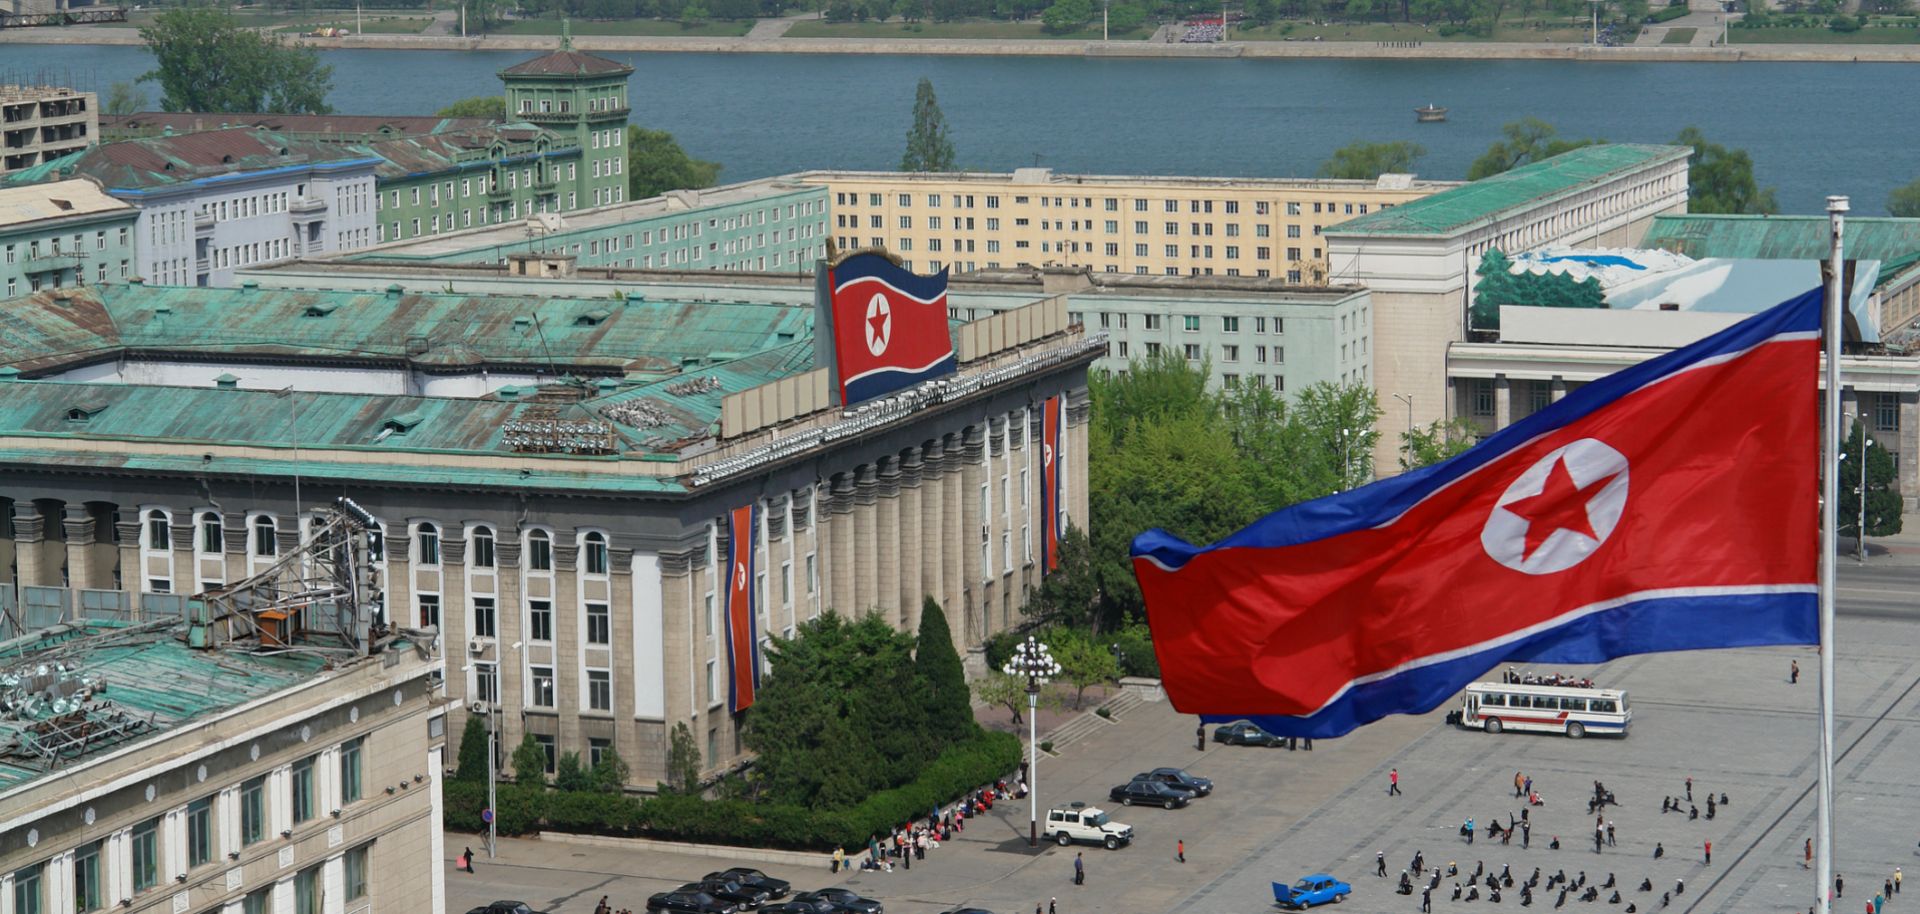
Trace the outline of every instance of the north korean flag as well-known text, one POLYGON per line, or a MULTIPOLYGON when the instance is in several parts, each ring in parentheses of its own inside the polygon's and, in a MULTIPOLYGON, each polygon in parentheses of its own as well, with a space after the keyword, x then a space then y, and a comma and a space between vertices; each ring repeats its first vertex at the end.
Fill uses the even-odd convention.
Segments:
POLYGON ((1248 718, 1280 736, 1332 737, 1387 715, 1427 713, 1500 662, 1595 663, 1634 653, 1817 642, 1819 292, 1814 290, 1696 343, 1593 382, 1448 461, 1340 494, 1282 509, 1213 545, 1196 548, 1159 529, 1138 535, 1131 549, 1167 691, 1177 710, 1216 720, 1248 718))
POLYGON ((754 585, 756 579, 754 539, 757 528, 757 507, 751 504, 730 510, 728 517, 726 612, 726 636, 729 661, 729 710, 734 713, 744 711, 754 704, 760 679, 760 655, 754 585))
POLYGON ((860 252, 828 267, 836 362, 843 406, 858 403, 955 371, 958 365, 948 327, 947 302, 948 273, 944 268, 936 276, 921 276, 894 264, 887 256, 860 252))

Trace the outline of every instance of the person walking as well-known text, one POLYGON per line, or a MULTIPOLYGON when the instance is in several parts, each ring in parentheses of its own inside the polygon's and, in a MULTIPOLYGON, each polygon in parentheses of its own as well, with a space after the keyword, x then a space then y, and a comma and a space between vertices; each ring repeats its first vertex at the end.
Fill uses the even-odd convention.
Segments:
POLYGON ((608 896, 603 895, 594 909, 594 914, 612 914, 612 910, 608 903, 608 896))
POLYGON ((1797 684, 1799 676, 1799 668, 1797 660, 1790 660, 1790 684, 1797 684))
POLYGON ((1515 791, 1515 797, 1520 798, 1525 796, 1523 787, 1524 783, 1524 778, 1522 772, 1516 771, 1513 780, 1515 791))
POLYGON ((830 872, 836 874, 845 867, 845 856, 843 847, 836 846, 831 859, 831 867, 830 872))
MULTIPOLYGON (((1184 838, 1177 840, 1176 847, 1176 858, 1177 862, 1184 863, 1186 862, 1184 854, 1184 838)), ((1381 872, 1384 876, 1384 861, 1381 861, 1381 872)))
POLYGON ((1693 785, 1693 779, 1689 775, 1685 780, 1685 786, 1686 798, 1689 802, 1693 802, 1693 793, 1692 789, 1693 785))
POLYGON ((1048 914, 1057 914, 1057 897, 1050 897, 1048 905, 1048 914))
POLYGON ((1398 777, 1397 768, 1390 769, 1388 796, 1400 795, 1403 793, 1398 786, 1398 777))
POLYGON ((1711 840, 1706 840, 1704 843, 1704 862, 1707 866, 1711 864, 1711 858, 1712 844, 1711 840))
POLYGON ((1811 837, 1805 839, 1803 868, 1811 868, 1812 850, 1811 837))
POLYGON ((1431 887, 1427 887, 1422 890, 1422 899, 1420 911, 1424 914, 1428 914, 1432 911, 1431 902, 1431 887))
POLYGON ((1902 875, 1902 870, 1897 866, 1893 875, 1893 886, 1894 894, 1899 894, 1901 889, 1902 875))
POLYGON ((1376 869, 1378 877, 1383 878, 1387 877, 1387 868, 1384 859, 1384 852, 1379 850, 1376 854, 1376 869))
POLYGON ((1523 842, 1523 849, 1529 848, 1530 840, 1530 822, 1523 820, 1520 825, 1521 829, 1521 834, 1523 842))
POLYGON ((1606 839, 1608 847, 1616 846, 1616 837, 1615 824, 1611 819, 1606 822, 1606 839))
POLYGON ((1836 873, 1835 878, 1835 894, 1836 898, 1844 896, 1844 879, 1842 875, 1836 873))
POLYGON ((1074 883, 1076 886, 1084 884, 1085 875, 1083 853, 1076 853, 1076 857, 1074 863, 1074 883))
POLYGON ((458 861, 457 870, 471 874, 475 872, 473 864, 474 854, 470 847, 466 847, 463 852, 458 861))
POLYGON ((1594 834, 1594 849, 1596 854, 1601 853, 1605 838, 1605 830, 1603 826, 1597 825, 1594 834))

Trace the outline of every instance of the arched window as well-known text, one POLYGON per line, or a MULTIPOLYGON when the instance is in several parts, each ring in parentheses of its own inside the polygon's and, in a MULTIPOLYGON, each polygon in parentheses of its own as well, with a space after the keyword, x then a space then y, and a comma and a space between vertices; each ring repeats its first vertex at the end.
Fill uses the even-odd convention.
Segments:
POLYGON ((275 519, 269 515, 257 515, 253 521, 253 551, 256 556, 267 557, 277 555, 277 529, 275 519))
POLYGON ((416 561, 422 565, 439 565, 441 560, 440 553, 440 534, 436 525, 429 523, 421 523, 417 528, 415 541, 416 549, 416 561))
POLYGON ((165 512, 157 509, 148 511, 146 517, 147 547, 152 550, 171 550, 171 533, 169 519, 165 512))
POLYGON ((586 574, 603 575, 608 573, 608 547, 605 535, 598 532, 589 532, 584 539, 586 574))
POLYGON ((493 530, 487 526, 475 526, 470 534, 470 564, 477 568, 492 568, 496 566, 495 551, 495 538, 493 530))
POLYGON ((529 536, 528 562, 530 570, 537 571, 551 571, 553 567, 553 556, 550 536, 544 531, 535 530, 529 536))
POLYGON ((222 517, 219 513, 210 511, 201 513, 198 524, 199 532, 199 551, 205 554, 218 555, 224 552, 224 529, 222 517))

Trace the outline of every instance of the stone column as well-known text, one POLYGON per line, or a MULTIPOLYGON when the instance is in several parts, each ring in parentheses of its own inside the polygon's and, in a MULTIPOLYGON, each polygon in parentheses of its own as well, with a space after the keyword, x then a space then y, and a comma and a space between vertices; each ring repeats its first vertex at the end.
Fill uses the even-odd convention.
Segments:
POLYGON ((855 605, 849 611, 862 614, 884 610, 879 598, 877 551, 879 547, 876 498, 878 486, 876 468, 873 464, 862 464, 856 468, 853 518, 854 540, 854 583, 855 605))
POLYGON ((1920 506, 1920 394, 1913 391, 1903 391, 1898 394, 1899 400, 1898 416, 1899 426, 1897 434, 1899 466, 1896 480, 1906 511, 1913 511, 1920 506))
POLYGON ((900 475, 900 458, 890 455, 879 460, 875 497, 877 602, 888 611, 888 621, 905 631, 913 631, 908 625, 908 618, 913 612, 908 603, 901 598, 903 552, 900 533, 901 502, 900 475))
MULTIPOLYGON (((501 724, 500 745, 504 765, 523 736, 525 642, 527 638, 521 568, 522 546, 517 529, 503 526, 496 529, 496 629, 498 633, 496 653, 501 713, 497 716, 501 724), (511 647, 516 641, 524 645, 519 651, 511 647)), ((394 618, 394 604, 389 597, 389 619, 394 618)))
POLYGON ((831 483, 830 502, 830 542, 831 558, 828 564, 828 574, 831 584, 828 594, 832 602, 827 605, 845 616, 852 616, 860 612, 854 581, 855 576, 854 511, 854 479, 852 473, 841 473, 834 476, 831 483))
POLYGON ((987 566, 982 562, 981 529, 989 521, 982 513, 980 490, 986 475, 983 460, 986 448, 985 429, 983 425, 970 425, 965 429, 961 463, 961 511, 964 548, 961 579, 971 598, 963 598, 965 624, 954 626, 959 639, 958 650, 965 651, 965 646, 980 640, 983 628, 981 621, 985 613, 983 584, 987 566))
POLYGON ((222 533, 225 543, 223 580, 230 585, 251 575, 249 557, 249 541, 251 533, 247 525, 248 519, 244 513, 225 513, 223 517, 222 533))
POLYGON ((1511 385, 1509 379, 1503 374, 1497 374, 1493 380, 1494 388, 1495 412, 1495 430, 1502 429, 1511 424, 1512 420, 1511 397, 1511 385))
MULTIPOLYGON (((13 507, 13 523, 18 579, 16 583, 22 587, 49 585, 43 552, 45 547, 43 530, 45 521, 31 502, 16 502, 13 507)), ((52 582, 57 583, 57 575, 52 582)))
POLYGON ((1064 449, 1069 457, 1065 481, 1066 491, 1064 500, 1070 525, 1085 531, 1090 523, 1088 430, 1091 414, 1090 392, 1084 387, 1070 392, 1065 410, 1065 427, 1063 433, 1067 439, 1064 449))
POLYGON ((932 547, 940 554, 944 567, 942 571, 944 589, 942 601, 950 626, 956 637, 956 647, 961 646, 960 633, 964 630, 965 600, 969 586, 965 572, 967 551, 976 549, 977 531, 968 531, 961 507, 965 498, 963 464, 965 457, 960 434, 944 435, 943 448, 945 457, 942 463, 943 477, 942 492, 944 503, 940 541, 932 547))
POLYGON ((582 613, 578 579, 580 550, 574 530, 556 531, 553 546, 555 571, 553 601, 555 646, 554 650, 556 733, 556 758, 568 751, 577 751, 586 759, 585 742, 580 730, 580 712, 585 702, 581 656, 583 635, 580 617, 582 613))
POLYGON ((923 577, 922 536, 924 519, 922 514, 921 457, 919 448, 908 448, 898 462, 899 469, 897 502, 892 518, 897 538, 898 593, 904 630, 917 632, 923 603, 923 577))
MULTIPOLYGON (((689 710, 696 702, 691 690, 695 672, 691 665, 695 645, 698 641, 699 623, 696 616, 701 610, 692 582, 694 549, 705 549, 702 543, 699 547, 689 546, 660 553, 664 698, 664 737, 653 753, 638 753, 630 760, 634 782, 643 784, 664 779, 666 772, 666 747, 670 746, 673 724, 689 719, 689 710)), ((627 759, 628 745, 617 740, 616 749, 627 759)), ((623 725, 620 732, 624 735, 630 729, 623 725)))
MULTIPOLYGON (((77 589, 111 589, 98 583, 93 551, 96 542, 95 523, 85 504, 65 504, 61 521, 63 525, 69 585, 77 589)), ((144 577, 144 568, 135 580, 128 582, 127 590, 137 592, 143 589, 140 582, 144 577)))
MULTIPOLYGON (((177 594, 195 594, 198 590, 198 582, 195 552, 195 536, 197 532, 192 510, 174 511, 171 529, 171 559, 172 563, 171 576, 173 592, 177 594)), ((129 590, 139 589, 130 586, 129 590)))
MULTIPOLYGON (((141 519, 136 508, 121 508, 115 515, 115 527, 117 543, 119 578, 120 589, 138 592, 141 588, 140 578, 144 576, 140 546, 141 519)), ((75 580, 70 572, 69 579, 75 580)))
POLYGON ((948 604, 945 582, 947 561, 944 553, 950 541, 947 535, 945 516, 945 462, 942 448, 938 439, 923 443, 920 452, 921 458, 918 539, 921 566, 920 589, 923 596, 929 595, 942 604, 943 612, 948 604))
POLYGON ((1567 386, 1563 376, 1554 375, 1550 383, 1550 402, 1558 402, 1563 399, 1567 392, 1567 386))

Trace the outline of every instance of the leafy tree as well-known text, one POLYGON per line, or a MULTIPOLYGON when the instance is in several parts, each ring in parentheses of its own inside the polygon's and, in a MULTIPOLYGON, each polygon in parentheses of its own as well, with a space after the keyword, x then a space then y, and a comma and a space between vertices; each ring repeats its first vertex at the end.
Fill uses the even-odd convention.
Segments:
POLYGON ((954 170, 954 149, 943 114, 939 106, 932 83, 928 78, 922 77, 918 82, 913 110, 913 123, 908 133, 906 149, 899 170, 907 172, 942 172, 954 170))
POLYGON ((1027 682, 1024 677, 1013 675, 1000 670, 994 670, 973 682, 972 686, 974 698, 991 707, 1005 707, 1011 714, 1012 723, 1017 726, 1024 722, 1023 712, 1026 707, 1025 687, 1027 682))
POLYGON ((1771 214, 1779 212, 1773 189, 1759 189, 1753 174, 1753 164, 1748 152, 1709 142, 1698 128, 1689 126, 1681 132, 1675 143, 1692 147, 1694 151, 1689 160, 1689 211, 1695 213, 1741 214, 1771 214))
POLYGON ((722 168, 720 164, 691 158, 668 132, 629 126, 627 130, 627 166, 629 185, 629 199, 641 199, 659 195, 670 190, 706 188, 714 185, 722 168))
POLYGON ((147 93, 134 82, 116 81, 109 86, 106 98, 102 103, 104 112, 110 115, 129 115, 143 110, 147 104, 147 93))
POLYGON ((231 14, 213 7, 182 7, 160 13, 151 25, 139 31, 157 66, 138 80, 157 82, 163 92, 159 103, 164 110, 213 113, 254 112, 331 114, 325 98, 331 87, 331 67, 321 63, 317 51, 288 44, 282 38, 243 27, 231 14))
POLYGON ((1335 465, 1337 488, 1342 491, 1363 485, 1373 478, 1372 452, 1379 434, 1375 427, 1381 413, 1374 391, 1363 386, 1320 383, 1301 391, 1294 416, 1304 428, 1305 438, 1327 449, 1326 459, 1335 465))
POLYGON ((486 95, 463 99, 446 106, 435 113, 439 117, 451 118, 460 117, 484 117, 505 120, 507 116, 505 97, 501 95, 486 95))
POLYGON ((693 0, 682 8, 680 18, 683 24, 691 27, 701 25, 707 22, 711 17, 708 7, 700 0, 693 0))
POLYGON ((960 740, 974 735, 979 730, 973 716, 964 665, 954 648, 952 634, 940 604, 929 595, 924 600, 914 657, 928 701, 928 735, 935 740, 960 740))
POLYGON ((1326 178, 1372 180, 1385 173, 1406 173, 1412 171, 1416 161, 1426 154, 1424 146, 1408 141, 1397 141, 1378 143, 1360 141, 1336 150, 1330 158, 1320 166, 1319 174, 1326 178))
MULTIPOLYGON (((1865 448, 1866 483, 1865 506, 1866 532, 1868 536, 1887 536, 1900 533, 1902 526, 1902 499, 1897 489, 1893 459, 1884 447, 1876 443, 1865 448)), ((1841 449, 1842 456, 1837 479, 1837 531, 1841 536, 1859 537, 1861 499, 1860 466, 1865 424, 1856 421, 1841 449)))
POLYGON ((1888 214, 1895 217, 1910 218, 1920 217, 1920 178, 1892 191, 1889 196, 1887 206, 1888 214))
POLYGON ((1076 689, 1072 707, 1077 710, 1082 707, 1084 691, 1091 686, 1116 680, 1120 673, 1117 660, 1104 642, 1094 636, 1072 629, 1061 628, 1053 630, 1049 647, 1054 658, 1061 668, 1061 679, 1076 689))
POLYGON ((1468 419, 1456 417, 1450 420, 1436 420, 1428 426, 1400 433, 1402 444, 1401 469, 1408 470, 1441 462, 1467 450, 1477 443, 1478 431, 1468 419))
POLYGON ((527 733, 514 751, 510 761, 516 782, 525 785, 545 785, 547 758, 545 751, 531 733, 527 733))
POLYGON ((554 783, 555 787, 564 791, 577 792, 591 790, 592 784, 589 774, 583 765, 580 755, 576 752, 566 752, 560 756, 557 763, 554 783))
POLYGON ((1502 125, 1503 139, 1492 144, 1486 152, 1471 164, 1468 173, 1468 180, 1473 181, 1499 174, 1524 164, 1541 161, 1574 149, 1605 141, 1595 139, 1569 140, 1560 138, 1555 127, 1537 118, 1529 117, 1502 125))
POLYGON ((1042 13, 1043 26, 1048 31, 1056 33, 1070 31, 1083 25, 1091 19, 1094 11, 1090 0, 1057 0, 1042 13))
POLYGON ((1124 3, 1110 6, 1107 11, 1107 26, 1110 33, 1119 34, 1139 29, 1147 21, 1147 11, 1141 6, 1124 3))
POLYGON ((702 753, 695 737, 685 721, 677 722, 671 733, 666 762, 668 780, 661 785, 660 793, 696 794, 699 790, 702 753))
POLYGON ((473 781, 486 781, 488 764, 487 757, 488 734, 485 720, 479 715, 469 715, 463 729, 457 762, 455 779, 473 781))
POLYGON ((1098 633, 1106 620, 1101 612, 1100 587, 1094 572, 1092 546, 1085 532, 1076 527, 1070 527, 1062 534, 1059 544, 1059 567, 1045 576, 1037 587, 1030 587, 1024 612, 1045 624, 1087 628, 1098 633))
POLYGON ((590 790, 606 793, 622 793, 630 774, 629 767, 612 748, 607 748, 602 752, 600 760, 591 767, 589 774, 590 790))

